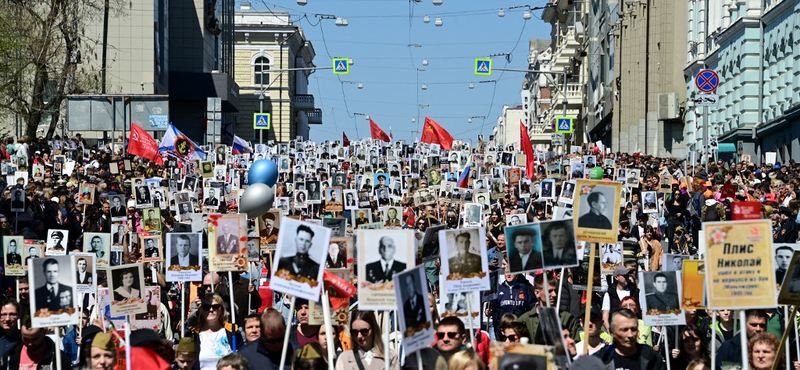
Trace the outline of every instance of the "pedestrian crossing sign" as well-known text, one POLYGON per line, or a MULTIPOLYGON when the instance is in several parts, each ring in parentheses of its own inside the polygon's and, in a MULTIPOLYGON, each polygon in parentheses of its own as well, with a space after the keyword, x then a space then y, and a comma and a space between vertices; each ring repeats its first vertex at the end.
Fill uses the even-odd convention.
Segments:
POLYGON ((253 126, 254 129, 267 130, 271 129, 271 113, 254 113, 254 117, 253 126))
POLYGON ((491 65, 493 60, 489 59, 476 58, 475 61, 475 75, 482 76, 487 76, 491 75, 492 69, 491 65))
POLYGON ((556 133, 573 133, 574 129, 573 124, 573 117, 560 116, 556 118, 556 133))
POLYGON ((348 58, 333 58, 333 73, 338 75, 339 74, 349 74, 349 62, 348 58))

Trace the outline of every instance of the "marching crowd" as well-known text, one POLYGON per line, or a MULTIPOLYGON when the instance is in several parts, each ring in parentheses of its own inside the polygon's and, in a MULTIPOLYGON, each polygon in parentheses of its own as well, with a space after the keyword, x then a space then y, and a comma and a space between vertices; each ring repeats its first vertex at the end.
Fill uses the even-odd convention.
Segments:
MULTIPOLYGON (((160 323, 153 329, 134 329, 127 340, 131 348, 129 356, 120 351, 120 329, 110 328, 96 297, 82 299, 80 325, 35 329, 31 324, 31 289, 28 277, 3 276, 5 298, 0 304, 0 369, 111 369, 128 360, 134 369, 278 369, 284 349, 287 370, 348 369, 395 369, 482 370, 490 363, 491 342, 547 344, 552 333, 545 333, 537 307, 558 307, 567 354, 577 369, 662 370, 711 370, 713 351, 715 368, 741 367, 744 352, 752 370, 792 367, 799 370, 797 320, 778 307, 746 310, 744 323, 730 310, 684 310, 686 326, 648 326, 643 323, 637 271, 661 271, 665 254, 696 257, 702 223, 729 220, 736 202, 759 201, 763 218, 772 220, 774 243, 797 243, 800 217, 800 165, 792 160, 783 164, 759 165, 745 161, 715 161, 706 166, 686 164, 686 159, 658 158, 643 154, 611 153, 590 145, 568 154, 537 153, 534 174, 526 179, 527 158, 517 162, 517 148, 496 148, 480 140, 475 147, 457 141, 449 151, 420 144, 359 142, 353 144, 296 142, 259 147, 252 153, 239 153, 224 146, 209 149, 208 162, 224 167, 225 197, 214 204, 202 186, 193 187, 192 209, 179 209, 172 195, 186 178, 203 175, 193 161, 170 152, 163 165, 123 154, 122 145, 91 145, 79 134, 69 140, 9 139, 1 149, 3 198, 0 202, 0 235, 43 241, 51 230, 67 230, 66 251, 82 251, 84 233, 106 233, 119 236, 126 248, 111 255, 111 265, 137 262, 146 254, 135 235, 150 229, 143 211, 132 199, 132 178, 158 179, 156 187, 168 190, 160 203, 160 233, 183 230, 183 213, 238 213, 238 198, 226 196, 247 185, 247 168, 256 157, 281 162, 275 203, 285 216, 307 220, 333 217, 320 203, 307 203, 292 194, 310 180, 338 183, 355 190, 374 221, 386 204, 403 207, 385 226, 414 230, 422 252, 424 232, 430 227, 459 228, 465 225, 465 203, 483 204, 480 223, 485 228, 488 264, 494 290, 481 294, 480 327, 470 329, 459 316, 439 315, 440 262, 437 258, 417 259, 425 268, 430 289, 429 302, 435 333, 431 347, 414 354, 403 353, 397 332, 390 334, 389 348, 383 344, 390 313, 358 310, 357 296, 352 297, 347 325, 310 325, 310 302, 298 298, 291 313, 287 298, 264 287, 262 267, 270 269, 271 245, 278 239, 271 229, 261 234, 261 245, 251 270, 232 275, 203 271, 203 281, 185 292, 183 284, 164 281, 161 262, 146 262, 145 285, 160 287, 159 296, 151 301, 160 323), (622 264, 598 280, 593 291, 586 291, 588 255, 576 267, 519 274, 509 273, 505 226, 516 214, 531 223, 562 217, 555 208, 572 209, 571 205, 539 198, 541 180, 555 179, 553 193, 559 195, 568 180, 585 176, 595 167, 601 168, 603 181, 616 181, 618 169, 636 170, 639 176, 627 179, 624 199, 619 206, 618 237, 622 264), (86 183, 95 185, 95 195, 89 203, 81 190, 86 183), (388 173, 372 185, 360 176, 374 173, 388 173), (790 327, 786 350, 779 351, 780 337, 790 327), (477 199, 479 185, 489 188, 489 198, 477 199), (445 194, 441 186, 449 181, 458 187, 445 194), (642 199, 645 191, 656 191, 658 199, 642 199), (522 178, 512 180, 513 168, 521 169, 522 178), (24 203, 11 195, 23 188, 24 203), (329 357, 328 338, 332 337, 334 358, 329 357), (643 214, 643 209, 654 205, 659 211, 643 214), (573 163, 580 163, 583 171, 570 171, 573 163), (125 221, 115 218, 123 209, 125 221), (427 188, 422 199, 414 195, 427 188)), ((370 221, 364 212, 345 209, 346 235, 370 221)), ((776 282, 783 282, 793 249, 776 251, 776 282)), ((4 249, 5 266, 24 257, 4 249)), ((98 287, 109 287, 104 270, 95 276, 98 287)))

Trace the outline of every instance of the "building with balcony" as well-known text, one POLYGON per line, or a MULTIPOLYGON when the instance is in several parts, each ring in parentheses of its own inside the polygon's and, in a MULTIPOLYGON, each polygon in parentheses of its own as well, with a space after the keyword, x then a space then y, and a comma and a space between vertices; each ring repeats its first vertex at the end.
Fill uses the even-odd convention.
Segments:
POLYGON ((619 18, 614 30, 616 34, 614 100, 612 126, 612 150, 629 153, 638 152, 658 156, 687 157, 687 136, 683 121, 683 111, 685 107, 686 93, 683 70, 685 66, 679 55, 685 52, 686 34, 687 1, 627 0, 619 4, 618 13, 619 18))
POLYGON ((614 69, 616 58, 616 35, 613 31, 618 21, 618 10, 619 2, 610 0, 599 0, 584 12, 583 24, 587 25, 583 31, 588 34, 583 39, 580 55, 586 55, 583 59, 585 71, 586 78, 584 111, 586 136, 590 142, 602 142, 604 147, 612 147, 612 131, 614 96, 614 69))
POLYGON ((740 154, 750 154, 755 163, 762 163, 767 152, 776 152, 778 162, 786 163, 800 154, 800 126, 797 122, 800 118, 800 73, 800 55, 796 53, 794 35, 800 27, 796 15, 800 8, 800 0, 710 0, 692 3, 688 10, 688 49, 684 72, 686 84, 691 96, 699 95, 694 82, 699 71, 706 68, 716 71, 721 82, 714 93, 719 96, 719 105, 705 109, 690 104, 686 117, 688 136, 694 149, 701 150, 705 142, 704 133, 707 127, 709 139, 717 139, 721 152, 726 148, 733 153, 718 153, 721 158, 728 159, 740 154))
POLYGON ((249 2, 242 2, 235 15, 235 51, 236 57, 235 80, 241 87, 241 108, 234 126, 235 133, 242 138, 256 142, 273 140, 277 142, 287 142, 298 137, 308 139, 310 125, 322 123, 321 109, 315 108, 314 96, 308 93, 308 79, 313 70, 315 53, 312 43, 306 39, 302 29, 291 22, 289 13, 276 11, 268 12, 252 10, 249 2), (253 115, 257 112, 271 112, 272 128, 261 133, 253 129, 253 115), (300 70, 285 71, 296 68, 300 70))
POLYGON ((527 81, 536 80, 539 87, 547 87, 550 96, 549 109, 541 111, 542 115, 540 120, 544 126, 549 125, 559 116, 571 116, 576 123, 574 133, 567 136, 567 141, 579 144, 584 141, 585 127, 585 104, 584 100, 586 80, 585 68, 581 67, 585 53, 581 47, 585 36, 584 14, 589 5, 584 1, 552 0, 544 8, 541 19, 551 25, 551 36, 549 48, 549 60, 546 64, 541 60, 535 61, 529 54, 529 66, 534 62, 539 63, 538 67, 529 69, 551 72, 527 77, 527 81))
MULTIPOLYGON (((526 74, 522 84, 521 97, 523 113, 522 119, 527 128, 533 148, 545 152, 551 143, 554 132, 552 125, 552 119, 547 119, 554 114, 551 110, 554 101, 551 97, 552 77, 549 73, 552 54, 549 40, 531 39, 529 47, 528 69, 535 72, 530 72, 526 74)), ((563 104, 555 107, 556 110, 562 108, 563 104)))

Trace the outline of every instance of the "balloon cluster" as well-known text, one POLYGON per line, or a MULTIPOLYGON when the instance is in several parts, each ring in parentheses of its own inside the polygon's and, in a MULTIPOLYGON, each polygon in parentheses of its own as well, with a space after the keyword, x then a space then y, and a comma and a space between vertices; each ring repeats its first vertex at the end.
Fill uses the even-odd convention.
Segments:
POLYGON ((248 172, 248 181, 249 185, 245 190, 241 198, 239 206, 239 211, 247 214, 248 218, 253 218, 261 216, 265 214, 271 209, 275 199, 275 194, 273 188, 278 178, 278 166, 273 162, 266 159, 257 159, 251 166, 248 172))

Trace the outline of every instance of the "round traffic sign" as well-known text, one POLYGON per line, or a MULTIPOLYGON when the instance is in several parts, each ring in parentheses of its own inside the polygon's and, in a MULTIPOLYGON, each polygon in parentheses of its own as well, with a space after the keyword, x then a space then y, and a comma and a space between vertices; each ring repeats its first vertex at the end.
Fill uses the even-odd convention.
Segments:
POLYGON ((705 69, 700 71, 697 75, 695 79, 695 84, 698 89, 702 92, 707 93, 713 92, 717 88, 719 84, 719 77, 715 71, 709 69, 705 69))

